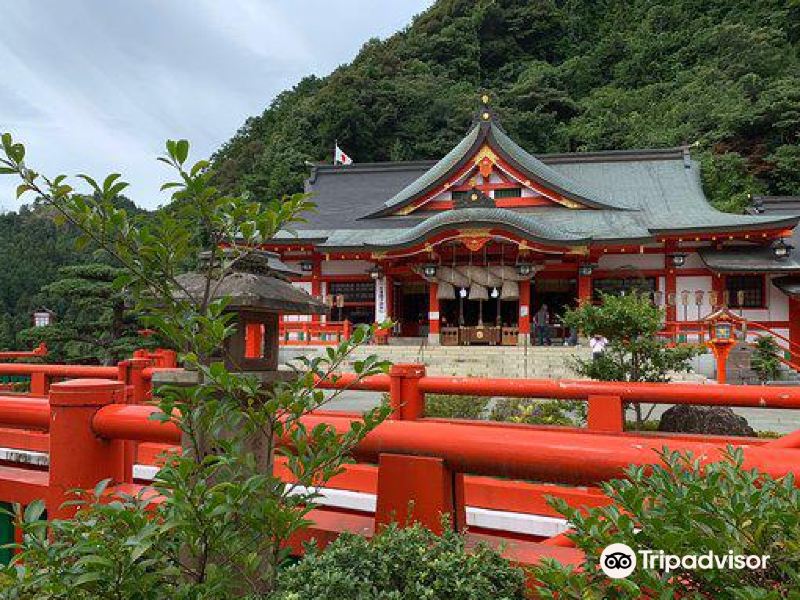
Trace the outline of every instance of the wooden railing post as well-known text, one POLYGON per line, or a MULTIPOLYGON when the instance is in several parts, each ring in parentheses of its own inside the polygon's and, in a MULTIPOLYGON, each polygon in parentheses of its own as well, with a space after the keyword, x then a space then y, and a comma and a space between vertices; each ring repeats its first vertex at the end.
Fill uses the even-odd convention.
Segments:
POLYGON ((390 418, 401 420, 415 420, 420 418, 424 415, 425 395, 419 388, 419 380, 426 375, 425 365, 417 364, 395 364, 390 367, 390 405, 393 409, 390 418))
MULTIPOLYGON (((150 383, 144 376, 143 370, 158 362, 158 359, 141 358, 137 357, 123 361, 118 364, 119 370, 118 379, 126 385, 125 404, 144 404, 150 397, 150 383)), ((138 443, 133 441, 124 441, 124 464, 125 482, 133 483, 133 468, 136 461, 138 443)))
POLYGON ((100 439, 92 429, 92 421, 95 414, 101 407, 114 403, 124 403, 125 384, 119 381, 76 379, 55 384, 50 388, 50 447, 49 492, 46 502, 49 518, 70 518, 76 513, 76 507, 62 507, 63 502, 68 499, 69 491, 77 488, 91 490, 102 480, 109 478, 117 482, 125 480, 123 441, 100 439))
POLYGON ((624 429, 624 412, 621 398, 619 396, 607 395, 590 395, 588 398, 588 412, 587 425, 589 430, 607 433, 621 433, 624 429))
POLYGON ((30 374, 30 394, 34 396, 47 396, 50 385, 50 378, 46 373, 36 372, 30 374))
POLYGON ((344 340, 349 340, 352 334, 352 325, 349 320, 345 319, 342 324, 342 336, 344 340))
POLYGON ((449 516, 452 528, 459 532, 466 526, 463 475, 450 469, 442 458, 393 454, 380 454, 379 458, 375 525, 376 529, 394 521, 402 527, 418 523, 438 534, 443 533, 442 520, 443 515, 449 516))

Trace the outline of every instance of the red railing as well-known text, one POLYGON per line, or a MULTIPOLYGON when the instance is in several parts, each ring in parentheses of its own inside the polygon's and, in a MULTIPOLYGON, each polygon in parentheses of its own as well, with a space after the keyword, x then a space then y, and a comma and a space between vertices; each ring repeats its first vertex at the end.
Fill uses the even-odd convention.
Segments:
POLYGON ((341 322, 329 321, 325 322, 303 321, 280 321, 279 340, 281 345, 335 345, 349 338, 352 332, 352 324, 346 320, 341 322))
MULTIPOLYGON (((330 488, 375 495, 375 510, 318 507, 310 516, 314 523, 294 544, 311 535, 325 542, 344 530, 372 532, 376 524, 409 517, 435 529, 440 528, 440 512, 452 514, 458 527, 466 523, 468 507, 510 512, 528 519, 556 516, 543 500, 544 495, 560 496, 575 506, 595 506, 609 502, 594 486, 607 479, 621 476, 626 466, 654 464, 662 447, 693 452, 707 462, 718 458, 728 442, 742 448, 746 465, 779 477, 791 472, 800 475, 800 431, 773 442, 755 439, 623 431, 623 402, 678 403, 800 409, 800 388, 681 384, 609 383, 605 382, 428 377, 421 365, 395 365, 389 373, 360 380, 349 374, 319 383, 319 387, 386 392, 392 407, 392 417, 372 431, 354 451, 359 462, 326 484, 330 488), (425 395, 432 393, 564 399, 589 402, 588 429, 424 418, 425 395), (547 481, 559 486, 520 480, 547 481)), ((0 465, 0 501, 25 503, 45 497, 50 516, 69 517, 72 509, 60 507, 68 489, 93 487, 100 480, 110 478, 131 492, 134 463, 142 463, 145 445, 160 449, 178 444, 181 436, 175 424, 150 420, 154 406, 132 404, 134 383, 104 379, 77 379, 51 384, 48 398, 0 396, 0 428, 0 445, 8 447, 5 431, 22 430, 48 436, 50 464, 48 471, 0 465)), ((504 545, 506 555, 520 562, 532 563, 545 555, 570 563, 581 562, 579 550, 565 547, 563 536, 535 534, 510 534, 485 526, 470 526, 471 535, 504 545)), ((308 428, 324 422, 344 432, 359 415, 319 411, 303 418, 308 428)), ((154 369, 141 361, 133 371, 146 381, 154 369)), ((289 472, 278 463, 279 473, 289 480, 289 472)), ((46 372, 69 376, 70 369, 46 372)), ((78 367, 70 373, 87 373, 78 367)))
POLYGON ((47 356, 48 352, 47 345, 43 342, 32 351, 0 351, 0 360, 8 360, 22 358, 37 358, 47 356))

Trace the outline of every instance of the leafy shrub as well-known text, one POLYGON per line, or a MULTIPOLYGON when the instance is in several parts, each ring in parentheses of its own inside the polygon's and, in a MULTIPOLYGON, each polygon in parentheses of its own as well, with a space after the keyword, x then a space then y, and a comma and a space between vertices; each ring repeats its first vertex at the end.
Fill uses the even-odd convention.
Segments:
POLYGON ((467 551, 464 536, 447 530, 441 537, 418 525, 402 529, 391 524, 370 540, 354 534, 343 534, 322 552, 311 549, 299 563, 284 570, 279 579, 279 600, 514 600, 524 598, 524 574, 489 547, 481 544, 467 551))
POLYGON ((758 376, 760 381, 764 382, 777 379, 780 374, 780 364, 779 355, 780 349, 774 338, 770 336, 759 336, 754 344, 754 348, 751 360, 751 366, 758 376))
POLYGON ((548 559, 535 568, 533 574, 542 586, 538 593, 544 598, 592 600, 610 598, 622 599, 657 598, 795 598, 800 586, 800 493, 791 474, 777 481, 755 470, 742 469, 742 450, 729 449, 724 460, 703 466, 690 455, 665 450, 661 456, 663 463, 648 471, 639 466, 627 469, 628 479, 608 481, 602 487, 615 504, 582 512, 567 505, 562 499, 552 499, 551 504, 573 524, 574 532, 570 536, 587 556, 579 571, 548 559), (609 579, 598 568, 599 555, 610 543, 623 543, 635 550, 647 549, 672 555, 733 554, 769 556, 766 568, 758 570, 680 569, 667 573, 638 567, 625 579, 609 579))
POLYGON ((444 395, 432 394, 426 396, 425 405, 425 417, 449 418, 472 419, 482 419, 486 409, 490 398, 478 396, 444 395))
POLYGON ((505 398, 497 400, 491 412, 490 419, 496 421, 534 424, 580 426, 585 417, 581 410, 585 405, 581 403, 575 403, 559 400, 544 400, 521 398, 505 398))
POLYGON ((146 511, 147 499, 119 494, 108 502, 98 502, 108 484, 108 480, 99 483, 93 494, 74 501, 81 506, 73 520, 43 520, 44 502, 36 501, 28 505, 23 514, 18 515, 17 525, 23 531, 24 541, 21 552, 9 566, 0 568, 0 599, 42 599, 87 600, 98 598, 120 598, 145 600, 175 597, 176 588, 174 584, 178 571, 169 567, 168 550, 178 551, 159 525, 146 511), (163 552, 151 552, 156 544, 163 552))

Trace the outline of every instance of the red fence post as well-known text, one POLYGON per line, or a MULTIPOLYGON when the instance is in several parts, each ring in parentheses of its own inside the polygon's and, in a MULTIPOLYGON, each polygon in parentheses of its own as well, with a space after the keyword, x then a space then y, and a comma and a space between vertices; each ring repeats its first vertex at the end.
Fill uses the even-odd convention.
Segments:
POLYGON ((588 412, 587 425, 590 430, 608 433, 621 433, 624 429, 624 412, 621 398, 619 396, 607 395, 590 395, 588 398, 588 412))
POLYGON ((31 373, 30 378, 30 394, 34 396, 47 396, 50 385, 49 378, 46 373, 31 373))
POLYGON ((50 388, 50 449, 49 492, 47 500, 48 518, 69 518, 75 514, 76 507, 61 507, 69 491, 77 488, 91 490, 98 482, 108 478, 118 482, 125 479, 123 456, 124 446, 122 441, 101 439, 92 430, 92 419, 100 408, 109 404, 124 402, 125 390, 124 383, 108 380, 75 379, 55 384, 50 388))
POLYGON ((345 319, 342 325, 342 336, 343 340, 349 340, 351 336, 352 332, 352 325, 349 320, 345 319))
POLYGON ((416 364, 395 364, 390 367, 390 405, 393 409, 390 418, 404 420, 415 420, 420 418, 424 415, 425 401, 425 394, 419 388, 420 379, 426 375, 425 365, 416 364))
POLYGON ((442 515, 449 515, 453 529, 460 532, 466 525, 463 474, 452 471, 441 458, 392 454, 380 454, 379 459, 375 524, 376 529, 392 522, 405 526, 418 522, 438 535, 442 533, 442 515))
MULTIPOLYGON (((119 362, 119 380, 126 384, 125 403, 130 404, 144 404, 148 399, 150 389, 148 381, 144 377, 143 370, 158 361, 148 358, 141 358, 138 357, 119 362)), ((134 441, 124 441, 124 464, 125 482, 133 483, 133 467, 136 461, 138 443, 134 441)))

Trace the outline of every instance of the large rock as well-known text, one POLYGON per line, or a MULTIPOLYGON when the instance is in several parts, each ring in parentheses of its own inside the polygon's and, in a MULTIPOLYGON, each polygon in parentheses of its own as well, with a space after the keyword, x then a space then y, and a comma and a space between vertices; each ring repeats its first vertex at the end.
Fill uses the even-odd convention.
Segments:
POLYGON ((755 436, 756 432, 750 427, 745 418, 735 414, 729 407, 706 407, 686 405, 676 405, 664 412, 659 423, 658 431, 670 432, 725 435, 738 436, 755 436))

